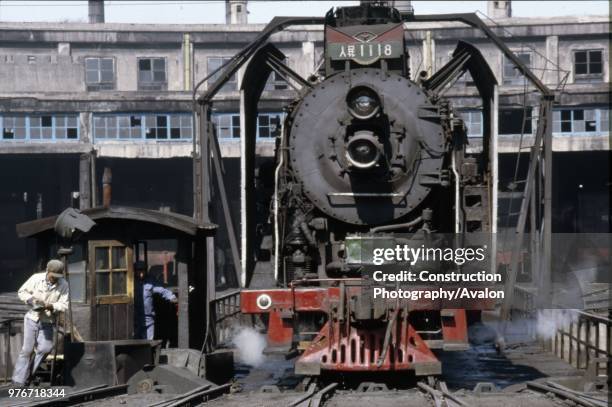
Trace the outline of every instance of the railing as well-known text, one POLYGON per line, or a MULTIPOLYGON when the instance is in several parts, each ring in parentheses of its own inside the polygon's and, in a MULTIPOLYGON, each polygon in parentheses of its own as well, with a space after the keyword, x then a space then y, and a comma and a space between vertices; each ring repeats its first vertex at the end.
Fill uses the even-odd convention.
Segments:
POLYGON ((595 363, 594 370, 595 375, 605 375, 609 374, 607 363, 612 357, 611 343, 612 329, 612 321, 609 316, 572 309, 557 309, 536 311, 535 302, 536 290, 522 287, 518 283, 515 287, 512 313, 513 319, 530 320, 532 324, 526 324, 526 337, 537 338, 537 326, 539 318, 552 319, 552 321, 545 321, 555 326, 555 332, 544 339, 540 338, 546 350, 551 352, 561 359, 578 369, 587 369, 591 362, 595 363))
POLYGON ((566 323, 559 326, 555 335, 546 344, 549 350, 559 357, 578 369, 586 369, 594 358, 602 358, 606 361, 597 361, 595 367, 595 375, 608 375, 607 361, 612 357, 611 348, 612 325, 610 319, 600 315, 577 310, 558 310, 567 313, 570 317, 566 323))
POLYGON ((240 314, 240 291, 236 290, 229 293, 220 295, 212 301, 212 310, 213 314, 211 317, 214 322, 215 339, 217 344, 221 344, 224 343, 231 338, 232 330, 236 321, 236 316, 240 314))

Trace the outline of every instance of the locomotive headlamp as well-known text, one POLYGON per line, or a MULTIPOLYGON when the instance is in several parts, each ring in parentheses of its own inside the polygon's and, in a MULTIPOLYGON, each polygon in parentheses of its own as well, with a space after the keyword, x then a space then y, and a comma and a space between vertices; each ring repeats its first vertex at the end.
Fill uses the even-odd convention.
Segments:
POLYGON ((272 303, 271 297, 267 294, 262 294, 258 296, 256 300, 256 304, 260 309, 265 310, 266 310, 271 307, 272 303))
POLYGON ((378 141, 375 135, 369 131, 357 131, 348 141, 346 147, 346 157, 351 166, 361 169, 369 169, 373 167, 378 163, 382 150, 382 146, 378 141))
POLYGON ((379 95, 373 90, 365 86, 357 86, 349 91, 347 98, 348 109, 352 116, 358 119, 363 120, 369 119, 378 113, 381 105, 379 95))

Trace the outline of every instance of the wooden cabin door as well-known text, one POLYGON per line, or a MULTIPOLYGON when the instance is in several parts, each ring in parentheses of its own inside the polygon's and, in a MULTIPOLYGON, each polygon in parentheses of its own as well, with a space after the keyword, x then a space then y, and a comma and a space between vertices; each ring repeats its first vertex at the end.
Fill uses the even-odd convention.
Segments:
POLYGON ((133 253, 132 248, 118 241, 89 241, 90 294, 92 311, 91 320, 92 337, 96 340, 132 339, 134 335, 134 318, 133 314, 134 302, 134 286, 133 253))

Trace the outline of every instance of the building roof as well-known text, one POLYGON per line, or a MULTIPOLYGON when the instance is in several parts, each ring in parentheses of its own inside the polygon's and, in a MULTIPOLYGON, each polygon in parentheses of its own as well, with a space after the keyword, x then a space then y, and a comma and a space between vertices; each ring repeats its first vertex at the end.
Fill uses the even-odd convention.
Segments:
MULTIPOLYGON (((249 32, 260 33, 268 24, 180 24, 116 23, 58 22, 27 22, 1 21, 0 30, 20 30, 69 31, 151 32, 158 33, 162 32, 195 33, 226 32, 249 32)), ((482 14, 478 16, 488 25, 492 26, 497 25, 506 26, 566 24, 587 24, 612 21, 609 15, 562 16, 540 17, 514 17, 489 20, 482 14)), ((418 22, 413 21, 404 23, 406 29, 428 29, 453 28, 465 26, 464 24, 456 22, 418 22)), ((323 25, 296 25, 285 29, 289 31, 319 31, 323 29, 323 25)))
MULTIPOLYGON (((82 210, 82 213, 86 215, 95 221, 102 220, 126 220, 130 221, 143 222, 168 228, 194 237, 199 231, 212 231, 216 229, 217 225, 210 223, 199 224, 191 217, 171 212, 165 212, 141 208, 118 206, 112 206, 108 207, 100 207, 82 210)), ((28 237, 32 237, 38 234, 52 230, 59 215, 53 216, 21 223, 16 225, 17 236, 21 238, 28 237)))

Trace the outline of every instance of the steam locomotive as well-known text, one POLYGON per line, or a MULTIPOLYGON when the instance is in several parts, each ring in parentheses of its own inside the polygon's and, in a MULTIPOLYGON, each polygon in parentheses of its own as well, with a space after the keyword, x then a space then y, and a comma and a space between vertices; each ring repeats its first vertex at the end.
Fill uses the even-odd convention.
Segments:
POLYGON ((261 251, 249 287, 241 292, 241 311, 245 314, 259 315, 266 327, 268 346, 300 353, 294 368, 297 374, 318 375, 323 372, 412 371, 417 375, 432 375, 441 373, 441 365, 431 349, 463 350, 468 347, 466 310, 441 308, 432 302, 387 301, 374 298, 361 272, 365 249, 381 241, 396 242, 403 236, 416 236, 434 231, 444 233, 489 232, 491 223, 489 169, 486 158, 466 154, 466 126, 448 101, 434 91, 434 83, 440 76, 428 77, 424 72, 411 75, 404 31, 404 18, 395 8, 367 3, 360 6, 336 8, 326 14, 324 62, 317 78, 311 78, 311 86, 290 105, 276 146, 270 216, 267 225, 262 224, 261 251))

